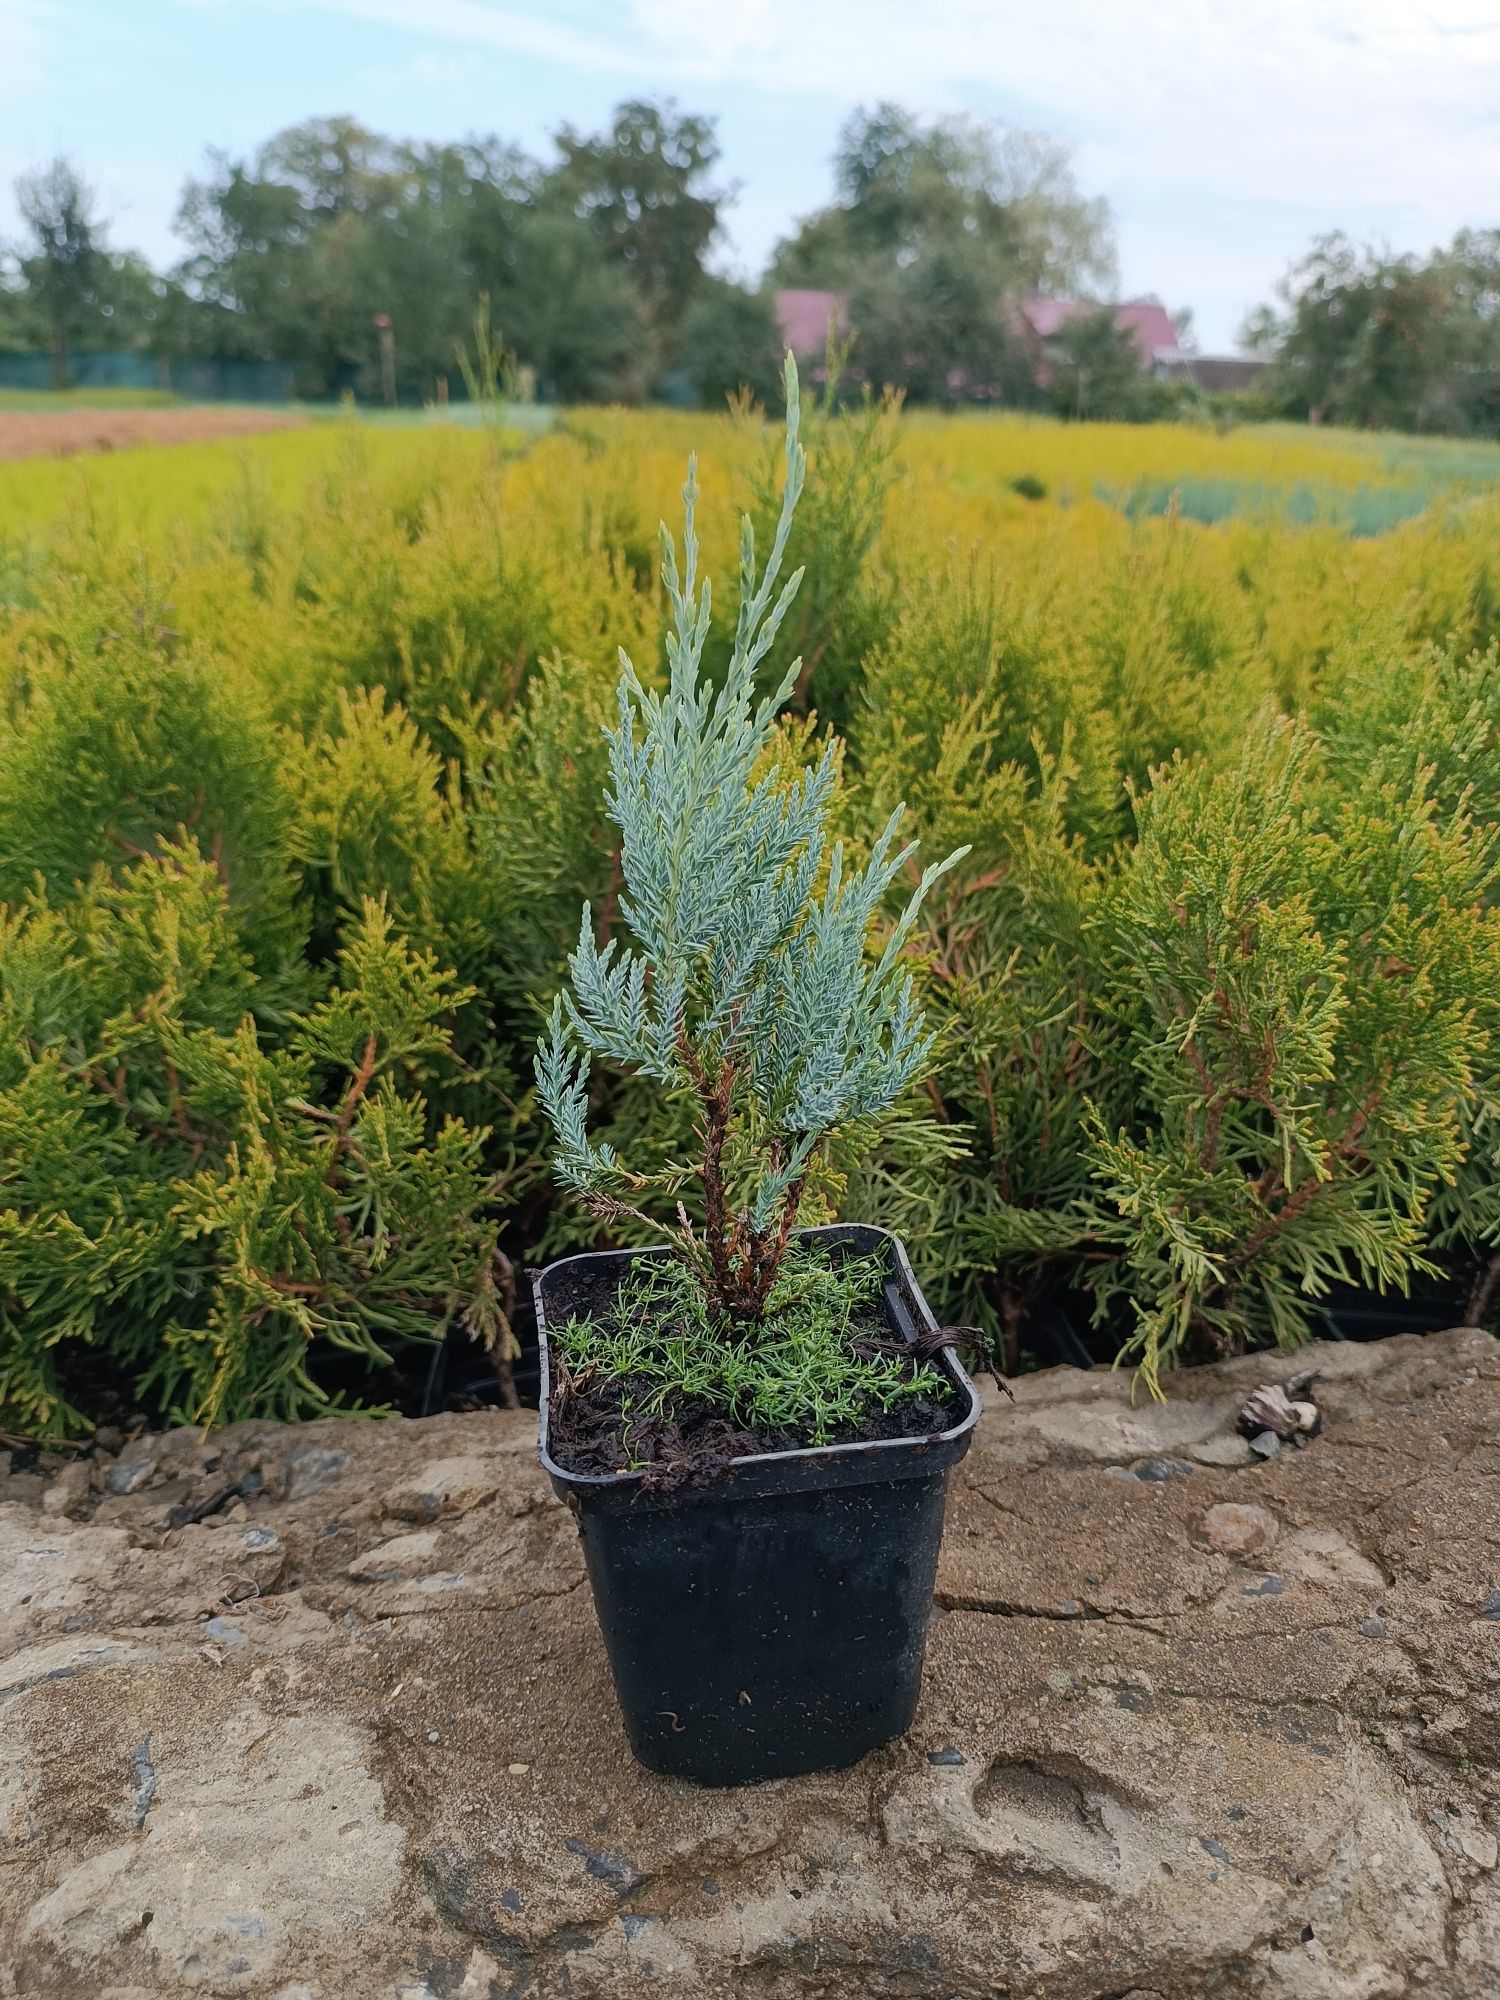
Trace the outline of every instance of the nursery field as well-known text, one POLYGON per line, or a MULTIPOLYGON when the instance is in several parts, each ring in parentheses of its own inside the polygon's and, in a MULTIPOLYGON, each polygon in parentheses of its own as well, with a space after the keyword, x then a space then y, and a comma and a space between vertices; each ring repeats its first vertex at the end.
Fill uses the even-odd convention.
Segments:
MULTIPOLYGON (((385 1403, 436 1379, 433 1339, 475 1340, 512 1386, 525 1337, 524 1268, 591 1237, 551 1185, 530 1059, 588 900, 602 936, 620 921, 603 743, 623 646, 647 679, 660 672, 665 628, 656 523, 679 521, 686 455, 699 452, 701 561, 729 606, 742 508, 765 541, 778 506, 779 431, 752 415, 575 411, 537 428, 325 421, 256 436, 0 463, 0 1429, 26 1434, 82 1432, 108 1411, 214 1420, 385 1403)), ((1326 1329, 1321 1314, 1371 1289, 1453 1322, 1500 1315, 1500 450, 1303 430, 1085 426, 868 410, 808 417, 809 480, 791 551, 807 575, 767 668, 802 658, 780 739, 788 769, 841 738, 836 818, 855 857, 903 799, 927 853, 971 850, 930 896, 913 946, 937 1067, 877 1143, 855 1130, 820 1168, 803 1219, 842 1215, 899 1229, 936 1310, 1009 1365, 1068 1341, 1170 1390, 1170 1364, 1326 1329)), ((596 1077, 594 1123, 662 1167, 691 1148, 692 1106, 596 1077)))
POLYGON ((61 390, 0 387, 0 411, 42 414, 85 409, 129 410, 178 406, 182 400, 167 390, 117 387, 102 387, 61 390))
POLYGON ((242 437, 285 427, 296 419, 286 414, 225 406, 178 407, 166 402, 139 407, 67 402, 61 407, 34 408, 0 403, 0 461, 37 457, 60 457, 220 438, 242 437))

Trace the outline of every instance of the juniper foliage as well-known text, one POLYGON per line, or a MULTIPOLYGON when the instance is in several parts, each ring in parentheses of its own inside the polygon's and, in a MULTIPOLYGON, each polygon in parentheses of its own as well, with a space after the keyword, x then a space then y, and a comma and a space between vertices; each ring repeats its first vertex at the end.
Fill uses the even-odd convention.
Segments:
MULTIPOLYGON (((854 342, 829 328, 819 389, 804 417, 803 434, 813 471, 790 535, 789 558, 805 572, 803 585, 768 656, 773 673, 796 659, 791 695, 796 708, 815 711, 840 732, 848 731, 859 708, 864 661, 889 630, 900 599, 892 564, 876 560, 889 502, 901 476, 897 452, 901 398, 895 391, 845 393, 844 386, 854 342)), ((774 451, 768 450, 750 477, 751 516, 763 536, 774 532, 782 505, 774 451)))
POLYGON ((536 1064, 540 1095, 557 1135, 556 1175, 603 1217, 637 1206, 646 1182, 587 1129, 591 1061, 599 1056, 697 1100, 703 1237, 684 1225, 679 1239, 717 1306, 737 1321, 761 1320, 787 1249, 814 1158, 841 1127, 878 1122, 922 1068, 931 1047, 904 952, 928 889, 958 857, 928 866, 877 947, 869 948, 886 896, 916 850, 898 839, 904 809, 896 806, 858 868, 827 832, 837 755, 831 740, 809 768, 763 767, 778 710, 797 682, 794 660, 768 694, 757 694, 756 678, 797 593, 803 573, 781 574, 805 473, 795 365, 788 356, 784 487, 776 530, 762 569, 749 516, 741 523, 739 603, 731 657, 720 680, 703 670, 712 617, 710 582, 698 574, 696 463, 689 463, 682 556, 662 527, 662 574, 672 614, 665 690, 648 689, 623 651, 617 718, 609 739, 608 817, 620 831, 620 916, 631 937, 598 944, 588 905, 536 1064))

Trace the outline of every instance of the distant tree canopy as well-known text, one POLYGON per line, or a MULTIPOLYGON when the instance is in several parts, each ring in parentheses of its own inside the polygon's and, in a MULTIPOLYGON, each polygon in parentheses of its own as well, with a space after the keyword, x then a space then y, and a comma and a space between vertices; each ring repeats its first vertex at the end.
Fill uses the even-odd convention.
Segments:
POLYGON ((980 393, 1035 400, 1036 353, 1011 306, 1031 291, 1108 295, 1116 275, 1108 206, 1078 192, 1065 148, 1044 137, 954 117, 926 123, 890 103, 855 113, 838 139, 832 204, 803 221, 775 253, 766 286, 753 289, 709 269, 727 201, 715 124, 665 101, 627 100, 596 133, 563 126, 546 163, 493 136, 442 144, 395 139, 341 116, 291 126, 245 157, 215 150, 183 189, 175 221, 187 253, 167 275, 111 248, 92 190, 62 158, 18 184, 26 236, 0 265, 0 345, 46 347, 62 384, 74 351, 135 347, 161 356, 290 363, 298 395, 382 394, 382 336, 393 350, 396 389, 407 400, 463 391, 457 357, 482 296, 505 345, 547 398, 569 401, 776 395, 780 343, 770 287, 799 284, 845 292, 859 333, 856 372, 935 403, 980 393))
POLYGON ((720 407, 743 388, 761 403, 771 404, 779 397, 781 376, 780 334, 770 297, 763 291, 752 292, 728 280, 709 275, 696 290, 680 325, 681 376, 700 404, 720 407))
POLYGON ((1044 136, 954 116, 925 124, 899 106, 885 103, 857 111, 843 127, 834 160, 835 201, 805 218, 773 256, 772 277, 780 284, 834 288, 846 293, 858 339, 855 364, 868 380, 900 386, 914 401, 953 402, 978 394, 1033 401, 1035 357, 1008 305, 1034 293, 1108 295, 1117 278, 1108 204, 1081 196, 1073 179, 1066 147, 1044 136))
POLYGON ((48 347, 61 386, 74 350, 142 348, 162 356, 288 361, 300 396, 381 393, 379 314, 390 321, 399 390, 408 399, 461 390, 458 356, 479 297, 488 294, 501 336, 545 396, 566 400, 640 400, 684 362, 687 327, 715 328, 729 343, 700 374, 716 396, 743 383, 760 392, 773 384, 778 341, 768 300, 705 269, 726 194, 711 178, 719 153, 713 123, 663 104, 628 101, 598 135, 563 128, 550 166, 493 136, 440 145, 392 139, 346 117, 315 119, 280 132, 247 158, 216 150, 184 187, 175 222, 188 253, 167 277, 109 248, 91 189, 64 158, 16 184, 26 239, 0 248, 0 347, 48 347))
POLYGON ((546 192, 590 228, 606 257, 633 280, 643 311, 667 358, 676 359, 683 316, 704 282, 703 258, 720 230, 719 213, 727 194, 706 181, 720 155, 712 120, 677 114, 673 107, 632 100, 618 107, 609 132, 584 138, 565 126, 556 137, 562 161, 545 182, 546 192))
POLYGON ((1111 308, 1080 313, 1065 323, 1051 343, 1045 384, 1050 405, 1058 415, 1082 419, 1124 421, 1159 412, 1160 386, 1144 375, 1133 333, 1117 324, 1111 308))
POLYGON ((1323 236, 1278 286, 1279 307, 1262 307, 1247 321, 1243 338, 1271 358, 1270 391, 1286 414, 1349 425, 1422 431, 1500 434, 1500 230, 1462 231, 1449 245, 1421 258, 1359 247, 1341 232, 1323 236))
MULTIPOLYGON (((177 226, 193 249, 179 276, 217 352, 294 359, 303 394, 373 393, 377 350, 374 316, 385 312, 393 329, 398 380, 406 394, 433 394, 440 377, 457 381, 456 353, 478 295, 488 294, 500 334, 546 396, 566 400, 640 400, 678 359, 683 318, 713 285, 703 261, 718 232, 723 193, 709 179, 719 152, 712 122, 678 113, 673 104, 621 104, 604 133, 558 132, 556 161, 547 168, 495 137, 442 146, 394 141, 346 119, 316 120, 280 133, 247 162, 213 154, 208 173, 185 189, 177 226)), ((767 325, 767 359, 776 344, 767 325)))
POLYGON ((40 345, 51 351, 53 386, 68 388, 73 350, 106 342, 128 347, 142 340, 161 316, 166 289, 138 255, 110 250, 94 191, 67 159, 61 156, 16 180, 16 199, 25 234, 11 250, 9 282, 0 286, 0 341, 13 346, 40 345))
MULTIPOLYGON (((407 401, 463 391, 458 356, 482 297, 504 344, 544 398, 567 401, 775 397, 780 343, 771 289, 804 286, 843 294, 858 335, 852 373, 937 405, 990 396, 1079 416, 1126 418, 1157 414, 1170 402, 1106 307, 1072 316, 1041 351, 1016 308, 1029 293, 1106 301, 1116 293, 1110 208, 1078 190, 1066 147, 1048 136, 961 117, 924 120, 890 102, 855 111, 837 138, 831 202, 803 218, 774 251, 764 285, 752 288, 710 268, 728 200, 715 124, 665 101, 627 100, 596 133, 561 127, 546 162, 493 135, 444 144, 389 138, 348 117, 317 118, 281 131, 245 158, 214 150, 183 190, 176 221, 187 254, 167 273, 113 244, 95 192, 71 160, 58 156, 17 180, 18 237, 0 245, 0 350, 43 350, 56 386, 69 384, 77 355, 101 351, 290 364, 297 395, 382 394, 380 319, 388 323, 398 392, 407 401)), ((1289 415, 1363 426, 1500 435, 1500 229, 1465 231, 1423 258, 1360 246, 1337 232, 1317 240, 1245 326, 1245 342, 1267 356, 1270 405, 1289 415)))
POLYGON ((180 271, 182 286, 203 311, 193 333, 222 354, 293 359, 302 394, 373 393, 377 354, 376 313, 387 313, 394 329, 398 378, 409 393, 433 394, 438 378, 457 377, 456 355, 478 295, 488 292, 501 334, 549 394, 579 398, 642 394, 653 367, 643 298, 562 186, 520 151, 493 138, 441 146, 392 141, 344 118, 290 127, 245 162, 214 154, 204 179, 188 182, 177 223, 192 252, 180 271))
POLYGON ((859 371, 872 383, 900 387, 911 401, 953 405, 970 400, 977 389, 1011 403, 1032 398, 1035 356, 1005 312, 985 260, 968 257, 961 242, 943 242, 930 247, 921 258, 906 265, 895 259, 870 260, 862 269, 850 293, 850 319, 858 334, 855 351, 859 371))
POLYGON ((963 258, 994 300, 1036 291, 1109 293, 1117 278, 1108 203, 1082 197, 1073 180, 1067 148, 1047 137, 954 116, 925 125, 901 107, 885 103, 853 114, 841 132, 834 160, 835 201, 806 218, 774 254, 771 273, 778 283, 854 290, 887 280, 892 268, 915 272, 928 260, 963 258))

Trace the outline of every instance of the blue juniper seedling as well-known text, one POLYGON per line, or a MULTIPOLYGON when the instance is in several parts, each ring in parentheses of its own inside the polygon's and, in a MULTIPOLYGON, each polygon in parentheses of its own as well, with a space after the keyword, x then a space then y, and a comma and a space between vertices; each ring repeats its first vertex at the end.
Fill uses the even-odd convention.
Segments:
POLYGON ((755 682, 802 580, 800 570, 781 580, 785 552, 804 478, 796 369, 788 356, 785 478, 779 519, 762 571, 749 518, 741 522, 739 610, 728 668, 717 682, 702 669, 711 620, 711 585, 698 574, 695 465, 689 463, 681 566, 674 538, 662 527, 663 577, 671 611, 665 691, 647 688, 622 650, 617 722, 609 731, 608 814, 621 836, 619 913, 632 941, 597 946, 588 907, 536 1063, 540 1096, 557 1134, 556 1177, 603 1220, 639 1214, 642 1199, 682 1188, 632 1172, 611 1146, 587 1134, 589 1074, 595 1056, 691 1096, 697 1104, 702 1231, 692 1228, 679 1204, 674 1241, 718 1319, 746 1333, 765 1322, 814 1160, 838 1131, 877 1125, 924 1066, 931 1046, 903 952, 929 887, 966 849, 926 868, 900 915, 876 937, 882 903, 916 847, 897 841, 904 807, 893 812, 858 869, 826 832, 837 768, 831 740, 812 766, 790 771, 772 757, 776 715, 797 681, 795 660, 764 695, 755 682))

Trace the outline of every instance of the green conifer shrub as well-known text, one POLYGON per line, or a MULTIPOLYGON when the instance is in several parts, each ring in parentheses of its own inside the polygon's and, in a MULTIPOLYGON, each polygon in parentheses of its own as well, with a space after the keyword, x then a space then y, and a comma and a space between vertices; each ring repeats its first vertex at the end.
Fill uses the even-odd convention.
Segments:
MULTIPOLYGON (((940 1028, 931 1100, 956 1144, 927 1187, 931 1251, 924 1273, 947 1316, 974 1324, 1014 1362, 1031 1301, 1061 1292, 1092 1294, 1101 1321, 1135 1325, 1125 1344, 1154 1390, 1170 1360, 1265 1339, 1298 1345, 1328 1288, 1342 1280, 1401 1290, 1440 1247, 1494 1243, 1495 1000, 1500 991, 1494 828, 1472 814, 1467 784, 1435 798, 1432 765, 1393 749, 1347 794, 1312 735, 1263 723, 1234 771, 1179 758, 1133 798, 1138 837, 1097 862, 1064 829, 1065 765, 1035 793, 1016 768, 987 773, 983 724, 971 709, 950 720, 926 786, 914 784, 922 825, 968 836, 974 852, 928 904, 928 1004, 940 1028)), ((1421 702, 1411 713, 1435 751, 1421 702)))
POLYGON ((951 809, 967 820, 981 792, 992 815, 998 802, 988 778, 1000 775, 1013 795, 1001 815, 1012 820, 1030 788, 1047 788, 1049 771, 1064 764, 1069 779, 1058 798, 1067 832, 1081 834, 1095 850, 1108 848, 1120 834, 1126 804, 1120 742, 1112 718, 1096 697, 1085 654, 1038 632, 1028 607, 1009 601, 998 577, 975 558, 909 585, 891 631, 865 656, 860 699, 849 728, 852 765, 872 796, 906 796, 919 819, 951 809))
POLYGON ((981 717, 971 710, 950 723, 934 776, 952 797, 946 814, 917 786, 914 795, 949 837, 959 832, 971 842, 968 862, 943 883, 927 910, 928 967, 924 998, 939 1029, 929 1099, 956 1155, 935 1166, 925 1274, 948 1317, 977 1328, 1009 1368, 1019 1365, 1026 1312, 1037 1297, 1077 1281, 1084 1259, 1098 1256, 1089 1168, 1091 1119, 1101 1105, 1119 1116, 1129 1095, 1117 1042, 1103 1009, 1097 931, 1107 872, 1068 826, 1072 765, 1042 757, 1038 784, 1013 764, 987 772, 987 737, 981 717))
MULTIPOLYGON (((1393 649, 1362 649, 1342 655, 1327 676, 1316 711, 1335 788, 1345 792, 1378 781, 1424 786, 1441 813, 1465 816, 1477 830, 1500 828, 1500 652, 1493 643, 1482 653, 1452 641, 1413 656, 1393 649)), ((1480 1032, 1472 1052, 1473 1079, 1461 1109, 1464 1155, 1454 1174, 1437 1189, 1430 1208, 1429 1229, 1433 1248, 1474 1265, 1465 1312, 1480 1323, 1500 1308, 1500 1019, 1488 1003, 1490 988, 1481 979, 1472 995, 1480 1032)), ((1492 877, 1485 898, 1492 908, 1500 898, 1500 876, 1492 877)))
POLYGON ((465 808, 476 864, 490 884, 486 905, 490 957, 489 988, 519 1010, 526 998, 556 991, 582 903, 596 906, 603 943, 615 924, 619 888, 617 836, 605 817, 603 800, 608 767, 607 725, 614 711, 616 673, 612 665, 556 656, 544 661, 510 710, 479 710, 452 724, 460 744, 465 808))
POLYGON ((430 746, 408 713, 378 687, 351 695, 341 692, 330 726, 306 739, 289 736, 296 804, 293 841, 305 891, 311 902, 314 951, 325 958, 336 946, 344 926, 369 898, 383 897, 405 933, 432 947, 447 966, 468 965, 483 948, 482 882, 457 786, 457 775, 430 746))
POLYGON ((1410 782, 1423 767, 1430 773, 1429 791, 1440 807, 1450 812, 1466 808, 1478 825, 1500 824, 1500 646, 1474 651, 1453 641, 1412 651, 1376 643, 1344 647, 1328 665, 1309 713, 1325 749, 1334 785, 1351 792, 1374 777, 1410 782))
POLYGON ((1253 635, 1253 609, 1243 590, 1227 589, 1221 574, 1200 562, 1190 527, 1173 515, 1140 525, 1120 559, 1103 571, 1090 617, 1079 637, 1088 661, 1092 698, 1110 719, 1124 776, 1140 784, 1151 769, 1177 753, 1204 751, 1221 763, 1231 758, 1270 691, 1269 677, 1253 635))
POLYGON ((95 1374, 186 1421, 308 1415, 346 1406, 322 1364, 330 1348, 378 1365, 392 1336, 429 1337, 454 1320, 495 1345, 505 1339, 481 1131, 428 1116, 423 1092, 453 1061, 447 1018, 464 997, 429 956, 403 944, 380 905, 366 904, 324 996, 267 1046, 250 1011, 258 985, 219 868, 187 837, 110 875, 101 865, 68 903, 53 909, 37 891, 0 920, 0 1408, 7 1428, 59 1433, 87 1420, 70 1386, 95 1374))
POLYGON ((28 661, 28 698, 11 723, 0 723, 0 901, 16 901, 39 880, 54 902, 99 866, 116 875, 173 842, 191 838, 223 879, 234 927, 261 979, 254 1004, 271 1012, 308 994, 303 962, 306 928, 289 853, 293 798, 283 777, 281 745, 259 702, 242 684, 222 679, 207 661, 166 633, 141 632, 131 627, 92 635, 64 631, 28 661))
POLYGON ((1314 1302, 1338 1279, 1397 1289, 1425 1267, 1429 1204, 1463 1161, 1464 1117, 1500 984, 1495 913, 1483 907, 1498 865, 1494 834, 1432 800, 1425 771, 1331 801, 1319 796, 1317 744, 1306 733, 1275 725, 1260 729, 1234 772, 1178 762, 1137 799, 1139 838, 1120 873, 1104 925, 1112 976, 1106 1000, 1137 1097, 1128 1127, 1093 1116, 1096 1232, 1120 1252, 1094 1279, 1102 1297, 1125 1293, 1138 1319, 1129 1344, 1149 1385, 1195 1331, 1229 1350, 1256 1336, 1297 1345, 1314 1302))
MULTIPOLYGON (((704 1107, 690 1073, 667 1083, 603 1056, 589 1073, 588 1135, 637 1174, 602 1220, 557 1193, 532 1057, 589 904, 595 956, 634 962, 619 828, 606 809, 620 637, 649 699, 671 706, 670 654, 692 636, 658 579, 647 529, 671 503, 686 442, 705 445, 694 515, 700 576, 734 572, 737 492, 748 492, 761 547, 776 541, 785 500, 775 443, 753 415, 592 412, 498 457, 461 430, 312 426, 259 441, 11 468, 0 504, 0 1358, 7 1428, 78 1428, 104 1392, 225 1417, 386 1392, 379 1353, 448 1321, 500 1329, 508 1265, 585 1245, 658 1238, 653 1191, 706 1243, 707 1192, 689 1168, 704 1107), (327 1147, 366 1048, 314 1059, 309 1024, 363 990, 378 1045, 331 1196, 327 1147), (423 979, 440 1048, 395 1053, 423 979), (373 1204, 400 1225, 358 1221, 354 1184, 387 1161, 373 1204), (380 974, 365 946, 373 903, 402 974, 380 974)), ((1093 1295, 1101 1343, 1123 1327, 1149 1366, 1257 1339, 1300 1339, 1329 1282, 1403 1283, 1428 1260, 1471 1283, 1470 1313, 1500 1314, 1500 1051, 1490 831, 1500 819, 1495 503, 1479 495, 1365 539, 1258 510, 1207 529, 1185 518, 1132 521, 1090 495, 1101 454, 1121 488, 1222 447, 1186 431, 1080 432, 990 418, 913 418, 875 402, 808 413, 811 464, 780 562, 812 565, 759 667, 770 686, 803 654, 789 714, 758 736, 747 785, 798 814, 819 786, 824 866, 840 838, 845 898, 897 802, 927 850, 972 849, 929 893, 906 940, 933 1066, 868 1125, 837 1124, 808 1155, 796 1220, 880 1219, 906 1236, 941 1312, 1013 1352, 1036 1302, 1093 1295), (1265 707, 1309 722, 1293 740, 1255 724, 1265 707), (1254 1098, 1270 1035, 1274 1110, 1254 1098), (1049 496, 1024 501, 1009 482, 1036 470, 1049 496)), ((747 1072, 723 1156, 727 1210, 753 1209, 761 1141, 775 1134, 747 1072)), ((920 877, 904 860, 869 909, 884 940, 920 877)), ((1347 445, 1281 442, 1313 484, 1347 445)), ((709 625, 701 673, 722 691, 732 637, 709 625)))

